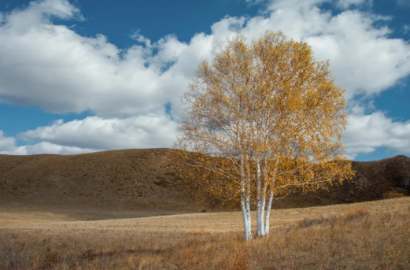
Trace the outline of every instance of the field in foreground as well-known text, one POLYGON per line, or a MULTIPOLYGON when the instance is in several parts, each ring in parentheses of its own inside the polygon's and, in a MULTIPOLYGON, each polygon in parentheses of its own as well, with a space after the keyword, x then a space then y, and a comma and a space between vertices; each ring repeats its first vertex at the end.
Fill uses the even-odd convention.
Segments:
MULTIPOLYGON (((274 210, 271 215, 271 236, 246 242, 242 240, 241 212, 188 214, 150 217, 100 220, 87 221, 87 215, 94 219, 97 209, 84 211, 83 215, 67 215, 71 212, 36 209, 0 208, 0 269, 197 269, 410 269, 410 197, 362 203, 307 208, 274 210)), ((110 213, 106 212, 104 218, 110 218, 110 213)), ((123 216, 129 216, 133 213, 127 213, 123 216)), ((119 218, 118 213, 113 218, 119 218)))

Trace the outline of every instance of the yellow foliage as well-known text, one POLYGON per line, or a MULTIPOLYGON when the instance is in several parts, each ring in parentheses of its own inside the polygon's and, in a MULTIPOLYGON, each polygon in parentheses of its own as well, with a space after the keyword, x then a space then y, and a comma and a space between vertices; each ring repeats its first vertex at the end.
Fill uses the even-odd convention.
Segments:
POLYGON ((263 37, 248 44, 244 36, 238 35, 235 39, 219 44, 219 51, 215 50, 212 64, 205 61, 199 65, 195 78, 183 96, 182 103, 185 113, 180 121, 175 153, 180 157, 180 177, 187 179, 195 179, 196 185, 192 191, 200 202, 204 202, 212 196, 223 201, 238 203, 241 198, 250 198, 256 201, 267 200, 268 205, 273 199, 285 196, 298 188, 304 191, 312 191, 322 188, 326 189, 329 183, 339 183, 354 176, 350 162, 343 155, 344 149, 341 140, 341 133, 347 122, 347 114, 345 107, 344 88, 337 87, 330 73, 328 61, 315 62, 310 46, 306 43, 287 39, 283 33, 267 31, 263 37))

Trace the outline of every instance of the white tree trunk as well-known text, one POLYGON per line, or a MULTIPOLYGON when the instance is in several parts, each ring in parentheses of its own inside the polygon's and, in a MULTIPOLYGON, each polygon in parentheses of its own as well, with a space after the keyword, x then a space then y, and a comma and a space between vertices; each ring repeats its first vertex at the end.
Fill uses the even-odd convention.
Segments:
POLYGON ((273 198, 273 190, 271 189, 267 205, 265 221, 265 228, 264 234, 265 236, 269 234, 270 219, 270 215, 271 209, 273 198))
POLYGON ((263 236, 263 230, 264 232, 263 225, 263 215, 262 202, 259 198, 257 201, 257 236, 259 237, 263 236))
POLYGON ((260 160, 261 159, 257 158, 256 162, 257 176, 256 174, 257 186, 257 236, 260 237, 264 236, 264 220, 265 200, 265 196, 261 188, 261 177, 260 160))
POLYGON ((249 204, 247 201, 249 202, 249 198, 245 198, 247 197, 246 195, 241 197, 241 205, 243 217, 244 227, 244 236, 245 240, 249 240, 252 239, 251 226, 251 218, 249 204))
POLYGON ((247 239, 251 239, 252 238, 251 225, 251 214, 250 203, 250 199, 248 195, 246 199, 247 209, 246 208, 247 215, 247 219, 248 223, 247 224, 247 228, 249 233, 248 234, 247 239))
POLYGON ((250 181, 249 177, 247 177, 246 194, 245 201, 247 218, 247 222, 246 226, 248 230, 249 234, 247 235, 246 240, 250 239, 252 238, 251 227, 251 213, 250 204, 251 190, 250 181))
POLYGON ((257 211, 257 233, 258 237, 262 237, 266 235, 265 232, 265 226, 264 222, 265 212, 266 196, 263 194, 262 194, 260 202, 258 200, 257 211))
POLYGON ((252 239, 251 224, 250 202, 249 204, 250 196, 250 190, 249 175, 247 178, 244 168, 245 158, 242 154, 241 157, 241 169, 240 167, 241 173, 241 205, 243 217, 244 229, 244 236, 245 240, 249 240, 252 239))
MULTIPOLYGON (((269 234, 270 220, 270 215, 273 199, 274 195, 273 188, 275 183, 276 177, 277 167, 279 159, 276 160, 274 171, 273 174, 273 182, 270 183, 270 190, 269 199, 268 199, 266 212, 265 221, 264 235, 266 236, 269 234)), ((266 193, 266 188, 265 190, 265 195, 266 193)))

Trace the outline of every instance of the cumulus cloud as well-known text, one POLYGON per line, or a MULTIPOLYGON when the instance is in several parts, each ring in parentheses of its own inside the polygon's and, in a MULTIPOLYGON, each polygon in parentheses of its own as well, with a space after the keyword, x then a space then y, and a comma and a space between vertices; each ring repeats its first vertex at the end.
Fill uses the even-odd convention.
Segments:
POLYGON ((390 150, 410 154, 410 121, 404 122, 395 122, 390 118, 386 117, 382 112, 378 111, 365 115, 364 110, 356 107, 353 111, 349 118, 347 127, 343 134, 343 142, 346 148, 346 152, 351 160, 361 153, 370 153, 375 151, 379 147, 386 147, 390 150))
POLYGON ((28 142, 37 141, 41 141, 32 145, 16 146, 16 139, 12 137, 5 137, 0 130, 0 154, 10 154, 21 155, 47 153, 54 154, 73 154, 86 153, 104 150, 139 148, 147 148, 172 147, 176 137, 176 123, 170 120, 170 116, 163 111, 156 114, 124 118, 104 118, 97 116, 91 116, 81 120, 75 120, 64 123, 62 119, 55 121, 51 126, 45 126, 32 130, 18 134, 17 138, 28 142))
POLYGON ((388 17, 365 13, 355 10, 347 10, 333 17, 329 11, 323 11, 313 4, 321 1, 311 0, 304 2, 297 7, 291 5, 299 2, 295 0, 289 1, 276 1, 269 7, 272 11, 269 17, 256 17, 249 20, 242 31, 247 36, 257 38, 267 29, 284 31, 285 34, 299 41, 303 37, 312 47, 316 60, 323 60, 330 59, 330 67, 338 85, 347 89, 347 97, 350 101, 356 94, 362 94, 371 97, 393 86, 401 79, 410 74, 410 45, 402 39, 389 39, 388 34, 392 31, 385 26, 377 28, 373 26, 377 22, 389 21, 388 17))
POLYGON ((5 138, 4 133, 1 129, 0 132, 0 154, 6 154, 14 150, 15 148, 15 139, 11 137, 6 137, 5 138))
MULTIPOLYGON (((239 32, 250 38, 259 38, 267 29, 281 30, 291 37, 298 39, 304 37, 312 46, 318 60, 331 59, 331 66, 338 83, 348 89, 348 99, 359 93, 371 94, 378 93, 393 85, 401 78, 410 73, 410 46, 401 39, 389 39, 387 36, 390 31, 387 27, 375 28, 373 24, 388 18, 355 11, 346 11, 334 17, 317 7, 322 1, 318 0, 300 1, 294 0, 273 2, 268 6, 269 15, 250 18, 227 17, 212 25, 212 35, 198 34, 187 44, 170 35, 153 43, 137 32, 130 36, 141 44, 122 50, 108 42, 105 36, 87 37, 80 36, 66 26, 54 24, 47 18, 51 15, 66 19, 79 18, 79 10, 67 1, 61 0, 49 0, 40 2, 33 2, 26 9, 16 10, 5 16, 3 24, 0 28, 0 56, 0 101, 23 105, 39 106, 50 112, 61 113, 90 111, 100 116, 130 116, 149 112, 158 109, 168 102, 176 109, 180 94, 184 91, 200 61, 211 58, 211 51, 217 40, 222 40, 239 32)), ((357 3, 361 2, 352 0, 342 3, 357 3)))
MULTIPOLYGON (((181 42, 173 34, 152 42, 138 31, 130 35, 137 44, 122 50, 108 42, 106 37, 101 34, 94 37, 83 37, 70 28, 52 23, 52 17, 69 20, 83 20, 80 10, 66 0, 32 1, 28 7, 0 15, 0 101, 21 105, 38 106, 49 112, 56 113, 83 112, 87 110, 97 115, 69 122, 56 121, 52 125, 21 133, 19 138, 42 140, 33 146, 17 147, 21 153, 28 153, 46 151, 66 153, 111 149, 171 146, 175 133, 176 123, 163 112, 165 104, 169 104, 171 117, 178 118, 181 114, 179 107, 180 96, 194 76, 196 69, 201 60, 212 60, 211 51, 218 41, 242 32, 249 40, 258 38, 267 30, 281 30, 288 36, 296 40, 303 38, 311 45, 316 59, 321 60, 330 59, 330 67, 338 85, 348 89, 346 96, 351 104, 359 94, 368 99, 388 89, 410 74, 410 46, 405 40, 389 38, 390 29, 385 25, 391 18, 353 9, 358 6, 371 5, 372 1, 364 0, 341 0, 334 2, 342 10, 336 16, 320 6, 328 0, 303 0, 247 1, 255 3, 264 2, 264 12, 252 18, 240 17, 226 17, 211 26, 211 34, 200 33, 193 36, 189 42, 181 42)), ((384 135, 375 139, 373 144, 352 135, 352 130, 365 133, 365 126, 375 126, 369 119, 378 119, 395 126, 408 124, 392 122, 380 112, 367 115, 353 112, 345 138, 351 153, 365 152, 387 144, 396 148, 384 135)), ((396 135, 389 130, 382 134, 396 135)))
POLYGON ((94 152, 98 150, 93 149, 81 148, 69 146, 63 146, 46 142, 45 141, 37 143, 33 145, 17 146, 16 143, 16 139, 12 137, 5 137, 3 131, 0 130, 0 154, 17 155, 22 155, 41 154, 45 153, 54 154, 76 154, 94 152))
MULTIPOLYGON (((201 54, 193 54, 191 49, 196 49, 195 36, 190 43, 191 47, 177 40, 176 36, 167 36, 152 44, 141 36, 133 36, 140 41, 144 41, 145 45, 136 45, 121 51, 114 45, 108 42, 105 36, 87 37, 80 36, 66 26, 53 24, 47 19, 50 14, 65 19, 72 19, 78 10, 67 1, 58 0, 39 2, 32 2, 30 6, 23 10, 16 10, 5 16, 3 24, 0 28, 0 56, 0 101, 23 105, 39 106, 52 113, 82 112, 88 110, 96 114, 106 116, 117 116, 134 115, 157 110, 172 100, 183 91, 189 80, 184 71, 195 68, 200 61, 201 54), (163 72, 165 68, 179 59, 183 61, 187 56, 191 59, 182 70, 163 72), (154 50, 159 51, 154 56, 154 50)), ((201 43, 201 50, 206 46, 206 37, 201 43)))
POLYGON ((38 143, 33 145, 27 145, 18 147, 11 152, 8 154, 21 155, 45 154, 43 153, 51 154, 60 154, 65 155, 80 154, 94 152, 98 150, 93 149, 73 147, 69 146, 64 146, 58 145, 43 141, 43 142, 38 143))
POLYGON ((126 149, 131 148, 144 148, 171 147, 176 137, 176 123, 170 120, 168 116, 163 113, 149 115, 132 117, 122 119, 118 118, 111 118, 105 119, 101 117, 95 116, 88 117, 82 120, 75 120, 65 123, 61 120, 57 120, 50 126, 40 127, 36 129, 25 132, 18 135, 19 138, 29 140, 31 139, 40 140, 47 143, 67 147, 74 147, 78 149, 83 149, 88 148, 96 150, 126 149))

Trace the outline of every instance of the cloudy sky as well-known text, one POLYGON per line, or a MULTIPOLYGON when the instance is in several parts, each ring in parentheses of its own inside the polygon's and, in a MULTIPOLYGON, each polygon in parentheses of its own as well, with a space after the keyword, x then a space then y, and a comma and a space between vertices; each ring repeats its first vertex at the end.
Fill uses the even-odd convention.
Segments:
POLYGON ((401 154, 410 155, 410 4, 410 0, 225 0, 150 0, 113 0, 0 0, 0 153, 21 155, 46 153, 63 154, 74 154, 115 149, 171 147, 176 135, 176 120, 180 115, 179 104, 180 96, 194 76, 194 71, 202 60, 211 60, 211 51, 216 42, 239 32, 251 40, 261 37, 266 30, 281 30, 288 36, 298 41, 302 38, 311 45, 317 60, 330 59, 330 67, 338 85, 347 89, 349 120, 343 139, 349 158, 362 161, 379 159, 401 154))

